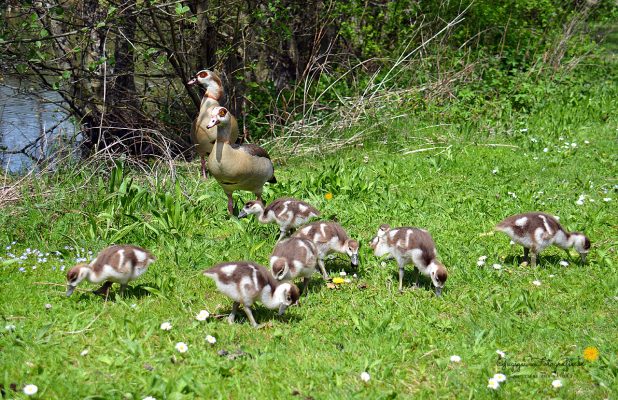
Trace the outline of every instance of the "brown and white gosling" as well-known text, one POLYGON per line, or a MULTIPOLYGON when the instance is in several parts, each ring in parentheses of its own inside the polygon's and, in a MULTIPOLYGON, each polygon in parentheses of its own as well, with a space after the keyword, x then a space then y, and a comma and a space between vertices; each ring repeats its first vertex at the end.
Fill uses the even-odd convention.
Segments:
POLYGON ((260 201, 263 190, 263 185, 267 182, 276 183, 273 164, 265 150, 259 146, 252 144, 243 144, 239 145, 231 143, 231 114, 223 107, 216 107, 212 110, 211 119, 208 128, 218 126, 216 143, 208 159, 208 167, 211 173, 222 187, 228 198, 228 212, 233 215, 233 199, 232 194, 234 190, 245 190, 253 192, 260 201))
MULTIPOLYGON (((217 136, 217 128, 207 128, 211 118, 212 109, 219 106, 223 98, 224 94, 223 86, 221 80, 217 74, 209 70, 201 70, 186 84, 190 85, 199 84, 206 89, 201 102, 199 114, 194 121, 191 128, 191 139, 201 159, 201 168, 203 177, 207 178, 206 167, 206 161, 214 146, 217 136)), ((233 144, 237 139, 239 133, 238 124, 235 117, 231 116, 231 125, 230 140, 233 144)))
POLYGON ((524 248, 524 257, 528 262, 528 257, 530 252, 530 263, 532 267, 536 267, 537 255, 547 247, 553 244, 563 249, 568 253, 569 247, 574 247, 581 257, 582 263, 586 262, 586 256, 590 249, 591 245, 590 241, 584 234, 577 232, 568 232, 564 230, 555 217, 545 213, 537 212, 531 212, 511 216, 505 219, 496 226, 495 230, 506 234, 516 243, 521 244, 524 248))
POLYGON ((291 281, 298 277, 303 277, 303 284, 300 290, 301 294, 305 292, 309 281, 312 274, 316 272, 316 267, 318 256, 318 251, 313 242, 307 239, 299 238, 288 238, 278 243, 274 249, 269 262, 272 274, 278 281, 291 281))
POLYGON ((329 279, 324 266, 324 259, 329 253, 334 252, 344 253, 350 256, 352 266, 358 267, 358 257, 359 243, 349 237, 344 229, 336 222, 317 221, 306 225, 300 228, 294 233, 292 237, 302 238, 310 240, 315 244, 318 251, 318 265, 325 280, 329 279))
POLYGON ((405 265, 412 263, 417 269, 415 286, 418 286, 419 271, 424 275, 430 277, 435 289, 435 294, 441 297, 441 293, 447 279, 447 271, 443 264, 437 260, 437 254, 434 241, 431 235, 426 230, 413 227, 390 228, 388 224, 384 224, 379 227, 377 235, 371 242, 371 246, 376 256, 379 257, 389 254, 395 258, 399 267, 399 292, 403 292, 403 283, 404 269, 405 265))
POLYGON ((319 216, 320 212, 315 208, 309 204, 303 201, 291 198, 281 198, 272 202, 265 207, 261 201, 256 200, 247 202, 239 214, 238 218, 242 218, 252 214, 257 215, 259 222, 266 224, 276 222, 280 228, 280 234, 278 242, 289 234, 290 230, 294 229, 301 225, 306 223, 312 218, 319 216))
POLYGON ((203 272, 207 276, 214 280, 219 291, 234 300, 232 311, 228 318, 230 325, 234 322, 239 305, 243 306, 244 311, 254 328, 258 326, 252 314, 250 307, 256 301, 261 301, 268 309, 279 309, 279 315, 283 314, 288 307, 297 303, 299 298, 299 290, 293 283, 281 283, 275 279, 265 267, 249 261, 240 261, 236 262, 228 262, 219 264, 203 272))
POLYGON ((128 282, 136 279, 142 275, 147 269, 150 264, 155 261, 155 257, 148 251, 140 247, 129 245, 113 245, 102 250, 90 264, 79 264, 70 269, 67 273, 67 297, 71 295, 78 284, 84 280, 94 283, 105 283, 98 289, 94 293, 106 295, 113 284, 115 282, 120 284, 120 294, 122 295, 127 286, 128 282))

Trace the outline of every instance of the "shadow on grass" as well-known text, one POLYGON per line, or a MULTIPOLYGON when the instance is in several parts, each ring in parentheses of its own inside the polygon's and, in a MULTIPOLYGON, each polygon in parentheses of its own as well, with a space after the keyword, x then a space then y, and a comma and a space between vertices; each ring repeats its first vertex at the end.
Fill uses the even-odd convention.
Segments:
MULTIPOLYGON (((413 290, 425 290, 434 293, 434 287, 432 282, 430 278, 420 273, 414 266, 414 270, 408 266, 405 269, 403 280, 403 291, 413 290), (418 272, 418 287, 415 289, 416 279, 416 275, 418 272)), ((398 291, 398 287, 399 277, 398 269, 395 265, 396 268, 392 274, 393 277, 394 289, 398 291)), ((446 286, 443 288, 442 295, 448 294, 447 293, 448 280, 446 286)))
MULTIPOLYGON (((120 288, 118 284, 113 284, 109 290, 107 297, 107 301, 115 301, 117 295, 120 299, 125 299, 133 297, 139 299, 148 296, 153 295, 147 291, 142 284, 134 286, 128 286, 125 291, 123 296, 120 295, 120 288)), ((106 296, 101 293, 97 293, 98 288, 85 292, 74 293, 71 297, 78 297, 78 301, 95 298, 98 298, 105 302, 106 296)))
MULTIPOLYGON (((251 308, 253 316, 258 325, 267 324, 272 321, 286 324, 297 323, 303 320, 296 312, 297 307, 302 307, 302 297, 301 299, 301 306, 294 306, 288 307, 283 316, 279 316, 277 310, 270 310, 263 306, 254 304, 251 308)), ((234 324, 240 324, 250 326, 250 323, 241 305, 236 315, 234 324)), ((230 307, 223 312, 223 314, 228 315, 232 312, 231 304, 230 307)), ((227 316, 224 320, 227 325, 227 316)))
MULTIPOLYGON (((581 265, 581 260, 571 257, 572 256, 567 257, 566 252, 564 255, 554 254, 549 254, 545 255, 542 253, 539 255, 537 255, 537 261, 536 268, 540 267, 545 268, 556 267, 556 266, 560 267, 560 261, 565 260, 569 263, 569 266, 573 265, 574 266, 581 265)), ((504 265, 520 265, 524 260, 523 254, 521 255, 511 255, 507 256, 504 260, 504 265)))

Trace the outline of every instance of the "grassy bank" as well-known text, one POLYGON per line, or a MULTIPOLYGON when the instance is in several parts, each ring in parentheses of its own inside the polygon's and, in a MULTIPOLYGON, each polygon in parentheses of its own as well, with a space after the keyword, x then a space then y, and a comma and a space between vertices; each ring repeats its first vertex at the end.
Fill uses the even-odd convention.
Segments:
POLYGON ((5 398, 20 398, 25 384, 37 384, 39 398, 163 399, 200 398, 532 398, 612 398, 618 391, 618 347, 615 340, 618 291, 616 241, 618 91, 615 70, 598 68, 586 78, 551 84, 532 114, 519 109, 500 114, 499 101, 478 109, 459 102, 418 112, 401 111, 408 115, 367 131, 358 145, 326 155, 285 158, 275 154, 278 184, 267 187, 266 200, 289 194, 312 202, 328 218, 337 218, 362 245, 359 271, 350 269, 348 259, 336 258, 326 263, 332 277, 345 270, 352 281, 329 290, 317 275, 306 299, 279 319, 259 305, 253 315, 267 327, 254 331, 243 317, 231 327, 224 318, 232 306, 200 272, 217 262, 247 258, 266 264, 278 233, 277 226, 261 226, 254 220, 229 219, 225 210, 225 196, 214 180, 200 180, 197 163, 176 166, 176 182, 161 165, 148 174, 123 166, 78 169, 28 180, 20 187, 20 198, 1 209, 0 252, 0 387, 5 398), (367 245, 380 224, 421 226, 433 233, 441 259, 450 273, 443 298, 436 298, 425 280, 419 290, 411 290, 411 269, 406 274, 404 294, 398 295, 396 263, 375 259, 367 245), (80 258, 88 258, 112 242, 134 243, 151 249, 158 259, 123 299, 115 296, 107 302, 89 293, 93 285, 82 284, 71 299, 64 296, 65 271, 80 258), (543 252, 538 269, 518 266, 522 248, 512 248, 506 235, 483 235, 507 215, 539 209, 559 216, 566 229, 584 231, 594 244, 586 266, 554 247, 543 252), (508 379, 495 391, 486 387, 494 373, 504 373, 508 379), (591 345, 599 350, 599 359, 585 362, 582 351, 591 345), (202 323, 194 318, 204 308, 213 316, 202 323), (174 349, 177 342, 187 343, 188 351, 182 355, 174 349), (159 329, 162 322, 173 324, 169 332, 159 329), (214 346, 205 341, 206 334, 218 339, 214 346), (368 383, 359 378, 364 370, 371 374, 368 383), (556 390, 551 383, 558 378, 564 386, 556 390), (477 266, 479 256, 488 256, 484 266, 477 266), (461 356, 461 363, 450 362, 452 355, 461 356))

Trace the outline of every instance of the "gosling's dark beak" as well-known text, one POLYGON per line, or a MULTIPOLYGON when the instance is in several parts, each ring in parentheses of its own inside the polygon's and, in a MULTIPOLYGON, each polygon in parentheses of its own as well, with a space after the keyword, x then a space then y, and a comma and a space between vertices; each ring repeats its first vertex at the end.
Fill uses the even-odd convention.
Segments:
POLYGON ((187 82, 187 85, 193 85, 197 83, 197 81, 198 83, 197 78, 194 77, 194 78, 187 82))
POLYGON ((238 217, 239 219, 247 217, 248 214, 244 211, 244 209, 239 212, 238 217))
POLYGON ((442 292, 442 288, 440 287, 435 287, 434 291, 437 297, 441 297, 442 292))
POLYGON ((68 297, 71 296, 71 295, 74 291, 75 290, 75 286, 68 285, 67 288, 66 296, 68 297))
POLYGON ((279 308, 279 310, 278 315, 280 316, 284 314, 286 309, 287 309, 288 306, 285 304, 281 304, 279 308))
POLYGON ((351 255, 351 265, 355 267, 358 267, 358 254, 356 253, 351 255))

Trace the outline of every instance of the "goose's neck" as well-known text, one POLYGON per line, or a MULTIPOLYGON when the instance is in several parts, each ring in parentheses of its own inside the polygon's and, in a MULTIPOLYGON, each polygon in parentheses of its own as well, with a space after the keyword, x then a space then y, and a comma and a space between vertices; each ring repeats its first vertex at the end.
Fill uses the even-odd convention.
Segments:
POLYGON ((574 241, 575 237, 569 233, 568 233, 561 230, 557 231, 554 237, 554 244, 564 249, 567 249, 572 246, 574 241))
POLYGON ((269 214, 271 213, 266 213, 266 212, 263 208, 258 215, 258 218, 261 223, 269 223, 273 221, 275 219, 269 214))
POLYGON ((207 88, 206 92, 204 96, 206 99, 206 97, 214 100, 218 102, 220 101, 223 96, 223 90, 220 86, 212 84, 209 84, 207 88))
POLYGON ((281 302, 277 299, 276 292, 276 288, 278 287, 271 284, 265 287, 262 291, 261 296, 261 301, 266 307, 270 309, 274 309, 278 308, 281 302))
POLYGON ((216 144, 223 143, 228 143, 229 145, 231 133, 231 126, 228 124, 219 124, 217 127, 217 137, 216 141, 219 142, 216 144))

